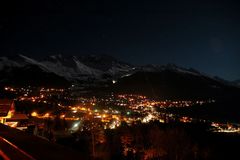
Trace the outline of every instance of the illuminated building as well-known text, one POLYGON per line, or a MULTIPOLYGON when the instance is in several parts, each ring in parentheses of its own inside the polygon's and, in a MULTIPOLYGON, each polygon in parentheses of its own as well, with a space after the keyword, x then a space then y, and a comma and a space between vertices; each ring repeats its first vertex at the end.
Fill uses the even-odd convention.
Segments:
POLYGON ((15 107, 14 102, 13 100, 3 99, 1 99, 0 102, 0 123, 1 123, 5 124, 6 120, 7 119, 12 117, 15 111, 15 107))
POLYGON ((18 113, 17 114, 15 113, 11 118, 7 118, 5 124, 5 125, 9 125, 8 126, 16 128, 22 130, 27 129, 27 125, 26 125, 28 122, 28 118, 26 114, 22 114, 18 113))

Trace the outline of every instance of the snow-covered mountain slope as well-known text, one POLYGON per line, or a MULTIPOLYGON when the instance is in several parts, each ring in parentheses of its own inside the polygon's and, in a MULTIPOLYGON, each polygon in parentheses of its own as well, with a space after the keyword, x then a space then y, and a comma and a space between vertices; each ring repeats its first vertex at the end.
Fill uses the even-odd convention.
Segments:
POLYGON ((39 60, 23 55, 19 55, 13 58, 1 57, 0 60, 0 71, 6 68, 17 67, 24 67, 30 65, 37 66, 45 72, 49 73, 53 73, 66 79, 70 81, 85 81, 89 80, 100 81, 108 81, 113 78, 121 77, 121 76, 131 72, 132 68, 131 66, 125 63, 117 61, 113 58, 105 56, 103 57, 99 55, 95 56, 92 55, 88 56, 71 56, 53 55, 39 60))
POLYGON ((232 94, 227 93, 233 92, 239 94, 239 88, 231 83, 220 78, 211 76, 192 69, 188 69, 171 64, 165 65, 157 65, 135 66, 119 61, 109 56, 96 55, 74 56, 53 55, 41 59, 37 59, 23 55, 19 55, 15 57, 0 57, 0 85, 7 85, 11 84, 18 85, 55 86, 65 86, 69 87, 72 83, 74 87, 70 87, 71 89, 76 91, 107 87, 106 90, 112 92, 145 94, 155 96, 159 96, 169 98, 209 97, 226 97, 232 94))
POLYGON ((166 71, 166 70, 175 72, 183 74, 189 74, 197 76, 203 76, 204 74, 197 71, 193 69, 188 69, 174 65, 175 64, 168 64, 166 65, 150 65, 142 66, 140 69, 145 72, 159 72, 166 71))
MULTIPOLYGON (((173 72, 180 75, 187 76, 191 76, 198 77, 202 79, 211 79, 220 83, 230 84, 230 82, 222 80, 222 79, 205 74, 200 72, 193 69, 186 69, 182 67, 179 67, 173 64, 161 65, 156 65, 134 66, 117 60, 112 57, 105 55, 92 55, 70 56, 65 56, 58 54, 60 55, 54 55, 42 58, 43 59, 36 59, 29 57, 25 55, 20 55, 13 57, 0 57, 0 73, 3 69, 5 74, 11 75, 12 70, 16 71, 17 67, 22 70, 26 68, 36 67, 40 68, 42 72, 41 74, 45 73, 49 74, 50 73, 63 78, 71 82, 78 82, 96 85, 99 81, 101 83, 110 82, 113 80, 117 81, 123 78, 128 77, 134 74, 139 72, 148 73, 159 73, 168 71, 173 72)), ((6 75, 4 80, 7 81, 6 77, 10 77, 6 75)), ((0 79, 1 82, 1 76, 0 79)))
POLYGON ((73 56, 70 63, 72 64, 71 66, 65 65, 62 62, 60 58, 62 57, 60 55, 58 59, 57 60, 56 56, 52 56, 52 57, 54 60, 55 61, 50 61, 46 60, 42 61, 38 61, 22 55, 20 55, 26 62, 30 64, 39 66, 41 68, 45 71, 48 72, 52 72, 56 74, 57 75, 64 77, 69 80, 81 80, 85 78, 86 76, 98 78, 100 76, 101 72, 95 69, 89 67, 80 62, 76 56, 73 56))
POLYGON ((0 57, 0 70, 4 69, 6 67, 21 67, 24 65, 17 62, 15 62, 15 61, 10 59, 7 57, 0 57))

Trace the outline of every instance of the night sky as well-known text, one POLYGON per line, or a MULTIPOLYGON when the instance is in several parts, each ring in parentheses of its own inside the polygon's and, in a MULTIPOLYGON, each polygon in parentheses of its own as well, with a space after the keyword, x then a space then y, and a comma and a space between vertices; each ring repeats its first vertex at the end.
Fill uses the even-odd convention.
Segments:
POLYGON ((192 0, 186 1, 182 0, 170 1, 157 0, 155 1, 148 0, 144 1, 138 0, 115 0, 111 1, 105 0, 81 0, 77 3, 69 0, 64 1, 62 0, 33 0, 29 1, 19 0, 18 2, 10 1, 6 4, 1 1, 0 7, 1 11, 0 20, 0 56, 8 55, 23 54, 33 57, 37 57, 56 54, 70 55, 93 54, 109 54, 119 59, 130 63, 139 65, 148 64, 163 64, 172 63, 184 67, 191 67, 211 75, 215 75, 230 80, 240 79, 240 3, 236 1, 212 1, 192 0))

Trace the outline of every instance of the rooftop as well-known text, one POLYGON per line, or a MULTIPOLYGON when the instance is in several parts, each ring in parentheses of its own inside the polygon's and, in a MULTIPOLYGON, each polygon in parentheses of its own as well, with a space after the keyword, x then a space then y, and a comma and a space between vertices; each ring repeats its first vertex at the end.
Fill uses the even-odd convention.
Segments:
POLYGON ((5 99, 0 99, 0 117, 6 117, 11 108, 12 105, 11 105, 14 101, 13 100, 5 99))
MULTIPOLYGON (((43 139, 36 136, 30 135, 22 131, 0 124, 0 136, 13 144, 35 159, 38 160, 43 160, 41 159, 47 160, 51 160, 55 159, 60 160, 64 160, 69 159, 67 160, 77 159, 81 160, 82 159, 86 159, 84 156, 75 151, 65 147, 48 141, 43 139)), ((0 149, 4 152, 8 152, 4 150, 6 148, 2 148, 0 149)), ((6 156, 10 156, 9 157, 14 153, 9 153, 11 154, 6 156)))

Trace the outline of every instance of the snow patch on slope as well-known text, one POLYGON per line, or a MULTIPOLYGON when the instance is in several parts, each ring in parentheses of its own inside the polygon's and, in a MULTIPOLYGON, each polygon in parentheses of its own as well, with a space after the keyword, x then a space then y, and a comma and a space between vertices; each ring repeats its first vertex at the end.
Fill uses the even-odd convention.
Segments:
POLYGON ((18 55, 23 58, 27 63, 39 66, 40 68, 47 72, 49 72, 49 71, 48 67, 39 62, 35 60, 30 58, 23 55, 18 55))
POLYGON ((63 66, 60 62, 54 63, 46 61, 42 62, 50 71, 60 76, 64 77, 69 80, 71 80, 78 77, 78 75, 74 69, 72 68, 67 67, 63 66))
POLYGON ((21 67, 24 66, 20 64, 7 58, 8 57, 0 57, 0 70, 4 69, 6 67, 21 67))
POLYGON ((96 70, 92 68, 91 68, 80 62, 77 58, 77 57, 74 56, 73 59, 76 64, 78 71, 82 73, 82 74, 93 75, 98 76, 100 73, 101 72, 96 70))

